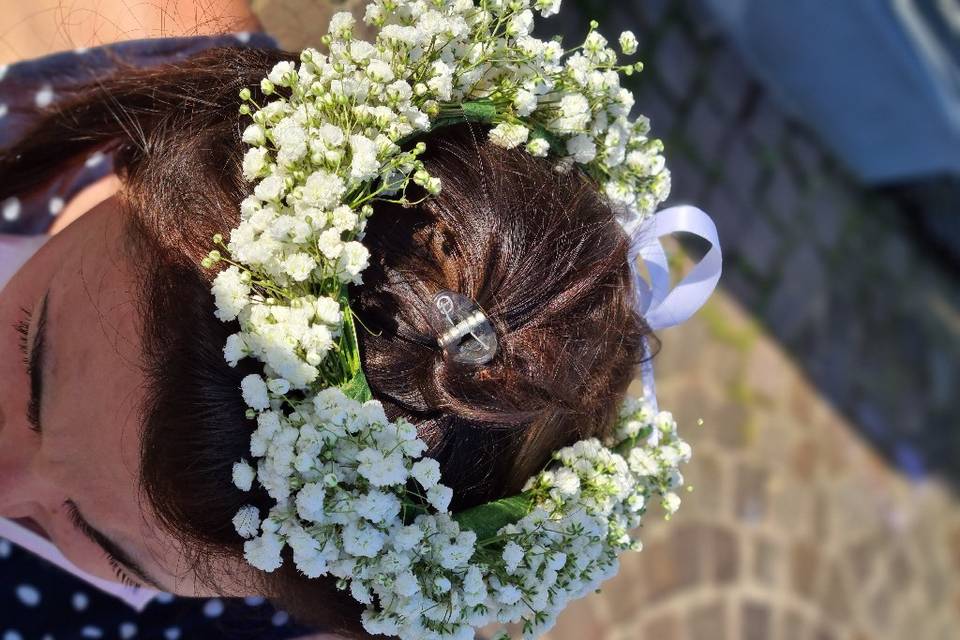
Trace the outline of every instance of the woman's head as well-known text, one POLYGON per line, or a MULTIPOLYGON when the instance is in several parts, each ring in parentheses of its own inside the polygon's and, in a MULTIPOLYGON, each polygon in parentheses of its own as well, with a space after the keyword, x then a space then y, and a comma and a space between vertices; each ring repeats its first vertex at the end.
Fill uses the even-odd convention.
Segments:
MULTIPOLYGON (((128 71, 81 95, 19 148, 0 158, 4 189, 42 184, 59 162, 99 146, 113 147, 123 186, 118 196, 85 216, 50 243, 11 284, 18 298, 31 306, 48 285, 63 292, 56 321, 48 323, 55 360, 76 360, 66 382, 80 389, 48 420, 52 443, 39 447, 23 415, 29 388, 25 373, 5 363, 2 374, 16 392, 1 391, 6 420, 0 436, 23 452, 0 462, 0 513, 54 523, 77 475, 89 477, 101 506, 96 520, 124 537, 150 567, 165 577, 163 587, 186 593, 260 593, 277 598, 302 619, 357 631, 358 606, 329 581, 300 578, 290 561, 275 574, 257 574, 242 562, 242 542, 230 521, 244 504, 271 505, 264 490, 242 493, 231 482, 232 464, 248 455, 251 426, 238 390, 241 378, 260 367, 252 360, 231 369, 223 360, 222 345, 236 327, 216 321, 209 287, 213 274, 199 267, 214 233, 227 234, 237 221, 239 204, 251 187, 241 179, 241 126, 236 97, 242 86, 255 90, 262 76, 284 53, 216 49, 176 66, 150 71, 128 71), (93 269, 101 284, 101 303, 83 284, 93 269), (39 142, 59 140, 59 158, 39 142), (66 348, 72 342, 93 353, 87 358, 66 348), (18 491, 28 477, 45 487, 18 491)), ((454 493, 454 510, 512 494, 560 447, 607 430, 642 352, 643 323, 633 312, 624 235, 594 185, 579 172, 557 173, 547 160, 488 144, 483 127, 459 124, 427 135, 426 168, 444 182, 441 194, 410 209, 384 204, 377 206, 363 240, 373 254, 362 285, 351 290, 351 303, 363 326, 359 331, 363 367, 374 393, 392 419, 402 415, 417 425, 454 493), (445 360, 427 319, 433 294, 444 288, 466 294, 483 307, 498 333, 499 350, 493 361, 482 366, 460 365, 445 360)), ((16 313, 5 293, 0 309, 3 321, 16 313)), ((10 336, 0 344, 8 351, 16 341, 10 336)))

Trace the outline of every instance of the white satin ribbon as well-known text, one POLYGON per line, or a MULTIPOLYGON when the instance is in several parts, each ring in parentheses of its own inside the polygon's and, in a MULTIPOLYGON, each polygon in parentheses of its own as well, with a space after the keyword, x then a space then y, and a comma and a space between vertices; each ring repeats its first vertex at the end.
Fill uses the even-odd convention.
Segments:
MULTIPOLYGON (((722 254, 716 227, 709 215, 698 208, 688 205, 681 205, 666 209, 641 222, 637 215, 623 225, 630 239, 628 258, 636 292, 636 309, 646 320, 652 330, 657 331, 681 324, 702 307, 716 288, 722 272, 722 254), (664 236, 682 232, 697 236, 709 242, 712 247, 686 276, 672 290, 670 286, 670 269, 667 257, 660 240, 664 236), (640 272, 638 260, 642 260, 646 266, 650 277, 649 282, 640 272)), ((656 409, 655 385, 652 362, 648 359, 640 367, 645 396, 656 409)))

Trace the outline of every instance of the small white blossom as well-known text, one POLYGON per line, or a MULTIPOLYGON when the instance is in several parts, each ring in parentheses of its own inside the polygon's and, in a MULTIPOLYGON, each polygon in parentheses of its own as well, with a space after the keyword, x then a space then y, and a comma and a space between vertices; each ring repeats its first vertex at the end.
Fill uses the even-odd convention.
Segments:
POLYGON ((430 504, 439 512, 446 512, 449 507, 450 502, 452 498, 452 489, 443 485, 438 484, 430 488, 427 492, 427 498, 430 504))
POLYGON ((234 463, 232 472, 233 480, 233 484, 242 491, 250 491, 255 475, 254 469, 245 461, 234 463))
POLYGON ((528 128, 522 125, 514 124, 502 123, 490 131, 489 136, 490 140, 499 146, 510 149, 519 146, 527 141, 530 131, 528 128))
POLYGON ((591 137, 584 134, 580 134, 568 140, 567 145, 568 151, 573 157, 576 162, 583 164, 589 164, 596 156, 596 145, 594 141, 591 137))
POLYGON ((230 267, 218 273, 214 280, 212 289, 217 309, 215 313, 216 317, 225 322, 235 319, 238 315, 249 302, 250 288, 246 278, 235 265, 230 267))
POLYGON ((636 53, 638 46, 638 42, 636 37, 632 31, 625 31, 620 35, 619 42, 622 52, 626 55, 632 55, 636 53))
POLYGON ((438 462, 431 458, 424 458, 415 463, 412 468, 411 474, 424 489, 431 489, 440 482, 441 477, 440 466, 438 462))
POLYGON ((248 539, 255 536, 260 527, 260 523, 259 510, 253 506, 248 505, 239 509, 232 521, 235 531, 242 537, 248 539))
POLYGON ((260 536, 248 541, 244 544, 244 551, 247 562, 256 568, 266 572, 271 572, 279 568, 282 564, 282 559, 280 553, 284 544, 276 533, 265 532, 260 536))
POLYGON ((242 165, 243 176, 248 180, 252 181, 264 174, 268 167, 268 149, 261 147, 255 147, 250 149, 245 153, 242 165))
POLYGON ((250 374, 241 380, 241 388, 243 397, 248 406, 254 409, 265 409, 269 408, 269 401, 268 390, 266 384, 261 376, 256 374, 250 374))
POLYGON ((527 152, 536 157, 546 157, 550 150, 550 144, 545 138, 537 137, 530 141, 526 146, 527 152))
POLYGON ((236 367, 239 361, 249 354, 249 349, 241 333, 237 333, 229 336, 224 347, 224 353, 225 359, 231 367, 236 367))

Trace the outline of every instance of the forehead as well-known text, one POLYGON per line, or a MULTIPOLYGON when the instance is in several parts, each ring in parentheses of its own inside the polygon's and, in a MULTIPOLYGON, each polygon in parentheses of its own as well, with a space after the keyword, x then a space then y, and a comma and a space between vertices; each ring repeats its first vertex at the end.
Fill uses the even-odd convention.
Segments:
POLYGON ((124 250, 124 220, 113 198, 87 213, 51 240, 46 281, 37 288, 37 299, 47 290, 47 317, 45 339, 44 397, 41 417, 43 429, 42 447, 59 484, 70 489, 88 516, 121 539, 137 536, 148 526, 141 511, 138 492, 141 409, 145 383, 137 306, 139 291, 133 262, 124 250))

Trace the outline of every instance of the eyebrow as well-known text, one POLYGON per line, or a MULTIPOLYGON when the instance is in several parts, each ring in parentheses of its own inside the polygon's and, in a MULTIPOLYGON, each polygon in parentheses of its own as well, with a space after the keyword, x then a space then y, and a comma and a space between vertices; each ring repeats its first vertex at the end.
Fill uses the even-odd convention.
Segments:
POLYGON ((167 591, 164 587, 125 552, 122 547, 91 525, 87 519, 83 516, 79 508, 74 501, 68 499, 66 503, 72 520, 81 533, 104 551, 110 557, 123 566, 143 582, 161 591, 167 591))
MULTIPOLYGON (((44 293, 33 342, 31 346, 29 359, 30 397, 27 414, 29 420, 37 433, 42 433, 40 417, 43 398, 43 375, 46 362, 45 355, 48 301, 50 292, 49 287, 44 293)), ((82 534, 103 550, 105 554, 124 567, 143 582, 161 591, 167 590, 148 573, 118 544, 90 524, 73 500, 68 499, 66 503, 73 523, 82 534)))

